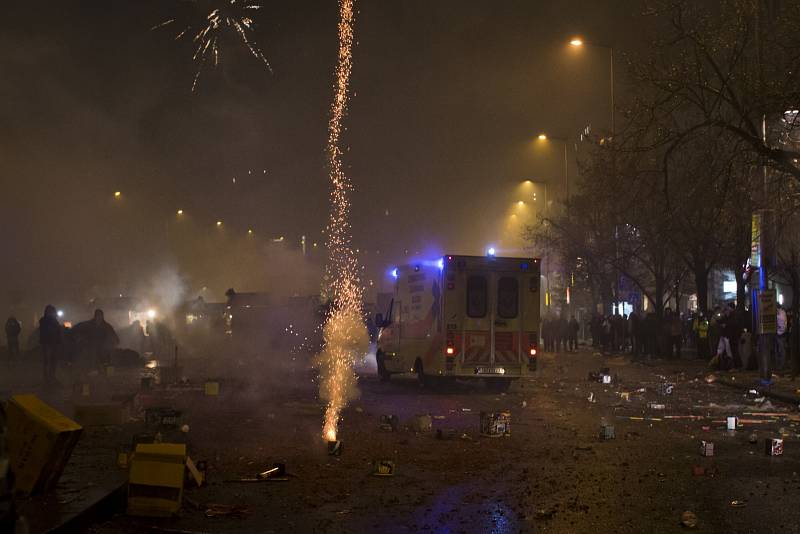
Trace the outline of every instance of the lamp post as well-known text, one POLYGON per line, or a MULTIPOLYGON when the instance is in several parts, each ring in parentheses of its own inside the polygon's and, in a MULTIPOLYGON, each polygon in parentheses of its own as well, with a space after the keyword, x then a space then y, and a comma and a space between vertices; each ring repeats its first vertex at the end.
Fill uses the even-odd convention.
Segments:
POLYGON ((568 146, 569 140, 565 137, 548 137, 548 135, 542 133, 538 135, 538 141, 547 141, 551 139, 563 143, 564 184, 564 191, 566 200, 569 201, 569 190, 568 167, 568 146))
POLYGON ((609 51, 610 59, 610 88, 611 110, 611 132, 613 137, 615 133, 615 98, 614 63, 614 50, 612 46, 604 45, 587 41, 579 37, 573 37, 569 42, 570 46, 577 48, 588 46, 605 49, 609 51))

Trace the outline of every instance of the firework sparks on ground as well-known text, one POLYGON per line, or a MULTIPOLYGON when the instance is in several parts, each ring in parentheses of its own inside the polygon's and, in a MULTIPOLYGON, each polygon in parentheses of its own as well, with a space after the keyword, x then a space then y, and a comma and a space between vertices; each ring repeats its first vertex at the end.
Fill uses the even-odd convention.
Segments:
POLYGON ((340 18, 338 27, 339 43, 338 61, 334 86, 334 96, 329 124, 328 153, 331 183, 331 211, 327 234, 329 255, 328 276, 330 291, 334 304, 324 328, 325 347, 319 358, 322 372, 321 395, 327 402, 323 431, 324 439, 331 441, 336 439, 339 416, 356 389, 355 362, 367 352, 368 337, 362 314, 362 293, 356 256, 352 248, 349 218, 350 205, 349 196, 352 186, 342 169, 340 141, 343 120, 347 108, 349 83, 352 66, 353 22, 353 0, 339 0, 340 18))
MULTIPOLYGON (((272 70, 270 64, 258 45, 253 34, 255 23, 251 15, 262 7, 250 2, 238 0, 222 0, 213 3, 202 21, 196 24, 180 24, 176 18, 170 18, 153 27, 152 30, 173 26, 179 26, 179 31, 175 36, 175 40, 191 37, 195 47, 193 58, 196 68, 191 91, 194 92, 201 74, 210 63, 215 67, 219 64, 220 56, 220 38, 224 32, 231 32, 245 46, 252 56, 262 62, 271 74, 272 70)), ((192 0, 192 4, 197 4, 197 0, 192 0)))

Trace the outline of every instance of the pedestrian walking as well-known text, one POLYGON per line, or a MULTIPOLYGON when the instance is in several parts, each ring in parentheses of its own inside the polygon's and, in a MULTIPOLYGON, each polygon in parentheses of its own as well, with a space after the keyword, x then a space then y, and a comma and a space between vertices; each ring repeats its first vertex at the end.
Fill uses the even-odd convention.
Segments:
POLYGON ((39 319, 39 338, 42 355, 43 365, 43 382, 48 385, 56 384, 56 367, 58 352, 62 342, 62 328, 58 320, 55 307, 51 305, 47 305, 44 310, 43 316, 39 319))
POLYGON ((19 338, 21 331, 21 325, 17 319, 13 316, 10 316, 5 323, 5 333, 6 335, 9 359, 11 359, 19 355, 19 338))

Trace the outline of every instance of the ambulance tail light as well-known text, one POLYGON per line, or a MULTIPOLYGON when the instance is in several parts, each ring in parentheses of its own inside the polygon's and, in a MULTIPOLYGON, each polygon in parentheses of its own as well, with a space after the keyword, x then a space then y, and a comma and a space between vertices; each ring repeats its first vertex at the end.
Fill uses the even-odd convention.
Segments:
POLYGON ((455 359, 455 350, 454 343, 451 339, 446 342, 445 353, 446 357, 445 362, 445 371, 451 371, 454 369, 455 359))
POLYGON ((530 371, 536 370, 538 361, 538 347, 534 345, 529 348, 528 363, 528 367, 530 371))

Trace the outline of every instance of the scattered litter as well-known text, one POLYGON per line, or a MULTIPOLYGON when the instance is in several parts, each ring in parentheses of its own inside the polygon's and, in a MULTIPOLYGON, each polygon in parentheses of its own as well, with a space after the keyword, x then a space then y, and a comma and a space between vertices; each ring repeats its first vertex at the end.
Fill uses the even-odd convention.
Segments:
POLYGON ((431 431, 432 427, 432 417, 428 414, 420 414, 415 416, 412 422, 412 426, 415 432, 423 433, 431 431))
POLYGON ((444 420, 446 417, 443 415, 432 415, 433 419, 438 420, 444 420))
POLYGON ((511 412, 480 412, 480 432, 482 436, 491 437, 509 437, 511 433, 510 423, 511 417, 511 412))
POLYGON ((524 401, 523 399, 522 404, 522 408, 526 408, 527 406, 527 401, 524 401))
POLYGON ((373 473, 374 476, 393 476, 395 469, 395 465, 394 461, 390 460, 380 459, 382 460, 376 460, 373 473))
POLYGON ((206 508, 205 513, 206 517, 241 517, 250 514, 250 509, 245 506, 241 505, 211 504, 205 504, 206 508))
POLYGON ((379 428, 384 431, 397 431, 399 426, 399 418, 395 415, 380 415, 380 424, 379 428))
POLYGON ((658 390, 658 394, 664 396, 672 395, 674 390, 675 384, 669 383, 664 382, 664 383, 659 384, 658 390))
POLYGON ((535 517, 536 519, 545 520, 551 520, 555 514, 555 510, 548 510, 540 509, 536 511, 535 517))
POLYGON ((181 426, 181 432, 185 434, 189 432, 190 428, 188 424, 185 424, 181 426))
POLYGON ((601 424, 600 434, 600 438, 604 440, 608 440, 615 439, 615 429, 613 425, 606 424, 601 424))
POLYGON ((730 502, 730 506, 733 507, 737 508, 744 507, 747 505, 746 501, 742 500, 733 500, 731 501, 730 502))
POLYGON ((690 511, 684 511, 681 516, 681 523, 684 527, 689 528, 696 528, 698 521, 697 515, 690 511))
POLYGON ((593 392, 590 392, 587 398, 588 402, 593 403, 595 403, 596 402, 595 397, 593 392))
POLYGON ((647 407, 648 409, 655 410, 664 410, 666 409, 666 405, 662 403, 652 402, 648 402, 647 407))
POLYGON ((363 413, 363 408, 359 407, 355 407, 355 411, 358 413, 363 413))
POLYGON ((470 412, 473 410, 470 408, 461 408, 461 411, 464 412, 470 412))
POLYGON ((751 433, 748 439, 749 443, 754 444, 756 444, 758 440, 757 434, 754 432, 755 433, 751 433))
POLYGON ((327 442, 327 450, 329 455, 334 456, 340 456, 342 451, 342 442, 339 440, 332 440, 327 442))
POLYGON ((630 401, 630 392, 620 392, 618 393, 621 399, 626 401, 630 401))
POLYGON ((186 456, 186 466, 194 481, 198 487, 201 487, 205 481, 205 472, 199 470, 193 461, 190 457, 186 456))
POLYGON ((735 416, 728 416, 726 420, 727 424, 727 430, 736 430, 737 428, 739 419, 735 416))
POLYGON ((713 374, 709 374, 704 378, 705 382, 709 384, 714 383, 717 379, 716 375, 713 374))
POLYGON ((783 455, 784 449, 784 440, 781 438, 768 438, 765 443, 765 453, 769 456, 778 456, 783 455))
POLYGON ((706 457, 710 457, 714 456, 714 443, 709 441, 701 441, 701 455, 706 457))

